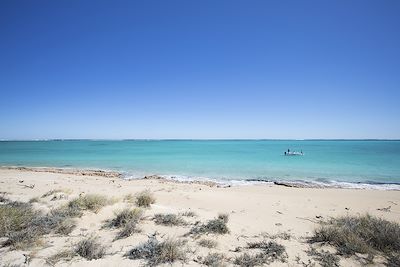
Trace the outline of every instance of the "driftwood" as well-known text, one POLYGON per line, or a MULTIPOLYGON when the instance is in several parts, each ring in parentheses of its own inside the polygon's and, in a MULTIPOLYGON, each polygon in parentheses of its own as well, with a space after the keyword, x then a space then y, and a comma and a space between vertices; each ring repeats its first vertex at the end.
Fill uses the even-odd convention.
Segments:
POLYGON ((32 189, 35 187, 35 184, 26 185, 22 184, 18 184, 21 186, 26 187, 32 189))

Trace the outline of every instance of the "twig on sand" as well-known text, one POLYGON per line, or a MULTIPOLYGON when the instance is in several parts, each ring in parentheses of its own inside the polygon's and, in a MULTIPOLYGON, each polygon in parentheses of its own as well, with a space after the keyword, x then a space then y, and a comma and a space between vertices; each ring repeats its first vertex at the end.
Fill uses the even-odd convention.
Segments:
POLYGON ((315 223, 320 223, 318 221, 307 218, 299 217, 295 217, 298 219, 305 220, 315 223))
POLYGON ((26 187, 32 189, 35 187, 35 184, 26 185, 22 184, 18 184, 21 186, 26 187))

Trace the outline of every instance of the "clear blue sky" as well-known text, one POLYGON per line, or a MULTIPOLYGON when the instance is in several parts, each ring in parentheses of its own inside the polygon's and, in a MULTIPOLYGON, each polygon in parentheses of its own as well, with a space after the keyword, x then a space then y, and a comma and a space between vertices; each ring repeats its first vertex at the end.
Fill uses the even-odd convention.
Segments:
POLYGON ((296 1, 70 1, 5 1, 0 1, 0 139, 89 138, 400 138, 400 1, 296 1))

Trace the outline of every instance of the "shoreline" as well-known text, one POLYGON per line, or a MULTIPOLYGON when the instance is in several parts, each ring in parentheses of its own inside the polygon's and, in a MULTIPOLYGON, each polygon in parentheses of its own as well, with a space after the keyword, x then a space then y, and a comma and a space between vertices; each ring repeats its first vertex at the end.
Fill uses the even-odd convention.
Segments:
POLYGON ((260 179, 244 179, 238 180, 234 179, 230 180, 216 179, 204 177, 192 177, 173 175, 165 175, 151 174, 140 177, 134 177, 124 172, 120 172, 111 170, 91 168, 57 167, 42 167, 20 166, 0 166, 0 170, 13 170, 51 173, 70 174, 86 176, 100 176, 110 178, 118 178, 128 180, 132 180, 151 179, 172 181, 176 183, 199 184, 221 187, 239 186, 258 185, 271 185, 295 188, 309 188, 328 189, 332 188, 337 189, 375 190, 394 191, 400 191, 400 183, 350 182, 328 181, 330 182, 320 181, 292 180, 286 180, 278 179, 274 180, 260 179))

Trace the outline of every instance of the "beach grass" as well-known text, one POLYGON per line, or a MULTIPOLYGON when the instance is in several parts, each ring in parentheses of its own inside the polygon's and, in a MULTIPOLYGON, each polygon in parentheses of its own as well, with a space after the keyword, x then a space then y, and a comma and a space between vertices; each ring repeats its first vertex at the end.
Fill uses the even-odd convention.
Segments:
POLYGON ((135 198, 135 202, 138 207, 142 207, 147 208, 151 206, 151 204, 154 204, 156 200, 153 194, 150 190, 145 190, 136 194, 135 198))
POLYGON ((227 225, 228 219, 229 221, 229 216, 225 215, 219 215, 217 218, 210 220, 206 223, 199 223, 194 226, 190 231, 189 234, 211 234, 209 233, 216 234, 226 234, 230 233, 230 231, 227 225))
POLYGON ((218 242, 214 240, 210 239, 206 239, 204 238, 200 240, 199 239, 198 243, 200 246, 208 248, 216 248, 218 246, 218 242))
POLYGON ((47 263, 53 266, 55 266, 58 262, 63 261, 69 262, 70 261, 78 254, 76 252, 70 249, 64 249, 49 257, 46 260, 47 263))
POLYGON ((169 238, 168 238, 163 241, 158 241, 155 236, 151 236, 147 241, 132 249, 125 255, 131 259, 143 259, 147 261, 147 265, 153 266, 166 263, 171 264, 177 261, 186 262, 187 258, 186 251, 184 248, 185 241, 169 238))
POLYGON ((224 254, 215 252, 213 253, 209 253, 206 257, 205 255, 204 259, 200 262, 204 265, 212 267, 223 267, 228 265, 225 263, 226 257, 224 254))
POLYGON ((139 227, 139 223, 143 220, 144 212, 142 209, 138 208, 128 208, 116 213, 114 218, 106 223, 106 227, 111 227, 120 228, 120 230, 116 237, 116 239, 120 239, 125 238, 133 234, 142 231, 139 227))
POLYGON ((53 233, 67 235, 72 232, 76 225, 76 223, 73 218, 80 214, 70 211, 70 208, 66 207, 62 207, 52 210, 45 214, 32 208, 32 203, 27 203, 10 201, 5 204, 0 206, 0 236, 8 237, 7 238, 3 245, 15 248, 24 248, 36 245, 41 237, 46 234, 53 233))
POLYGON ((155 223, 159 225, 169 226, 173 226, 186 225, 187 223, 183 220, 181 216, 175 214, 169 213, 165 214, 157 213, 159 214, 155 214, 153 220, 154 218, 155 223))
POLYGON ((103 258, 103 257, 106 253, 106 248, 103 244, 99 239, 99 238, 94 236, 90 236, 81 240, 77 243, 74 252, 80 256, 89 260, 103 258))
POLYGON ((73 209, 88 210, 89 210, 95 213, 98 213, 101 208, 107 205, 112 203, 112 200, 110 200, 105 196, 98 194, 86 194, 88 195, 79 196, 78 198, 71 200, 68 204, 69 207, 73 209))
POLYGON ((354 255, 357 253, 363 254, 367 254, 371 262, 375 255, 380 254, 385 255, 388 259, 393 257, 400 249, 400 227, 399 223, 389 221, 373 216, 367 214, 360 216, 352 216, 348 215, 330 219, 329 221, 325 222, 314 231, 313 235, 309 240, 310 243, 325 243, 331 245, 337 249, 337 254, 347 257, 354 255))
POLYGON ((319 251, 314 248, 310 248, 307 252, 307 255, 311 256, 312 258, 318 262, 321 266, 322 267, 339 267, 340 265, 340 257, 335 254, 326 250, 323 250, 319 251))

